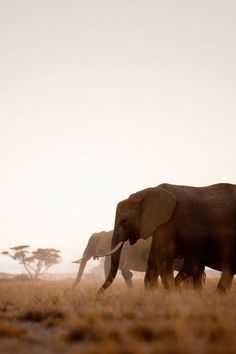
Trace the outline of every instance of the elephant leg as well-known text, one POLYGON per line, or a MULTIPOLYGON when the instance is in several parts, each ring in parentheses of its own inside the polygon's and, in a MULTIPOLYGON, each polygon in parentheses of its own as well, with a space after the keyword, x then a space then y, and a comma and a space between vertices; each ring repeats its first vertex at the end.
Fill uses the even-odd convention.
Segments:
POLYGON ((173 289, 175 285, 173 271, 173 259, 175 259, 168 254, 161 254, 159 255, 158 256, 158 265, 160 272, 161 279, 163 284, 166 289, 173 289))
POLYGON ((123 277, 128 287, 133 287, 132 279, 133 275, 133 274, 130 270, 126 268, 122 268, 121 271, 123 277))
POLYGON ((175 280, 175 284, 178 288, 182 282, 188 278, 192 277, 193 281, 193 285, 195 289, 198 289, 202 287, 203 275, 205 267, 201 263, 199 260, 193 257, 187 257, 184 259, 184 263, 180 271, 176 277, 175 280))
POLYGON ((110 256, 106 256, 105 259, 104 264, 104 268, 105 280, 106 280, 109 274, 111 265, 111 258, 110 256))
POLYGON ((230 267, 223 267, 223 269, 221 277, 216 290, 220 293, 226 293, 230 288, 231 287, 234 274, 230 267))
POLYGON ((75 281, 73 285, 72 284, 72 289, 75 289, 78 284, 80 283, 85 267, 87 263, 87 260, 83 261, 80 265, 78 273, 75 281))
POLYGON ((157 286, 158 286, 158 278, 159 274, 158 265, 157 258, 158 260, 157 250, 154 244, 154 239, 152 242, 151 248, 148 259, 146 272, 145 274, 144 283, 146 288, 153 288, 157 286))
POLYGON ((206 276, 205 271, 205 267, 203 265, 199 264, 199 266, 195 273, 193 275, 193 284, 195 289, 197 290, 202 288, 203 284, 203 283, 205 280, 206 276))
POLYGON ((155 262, 157 262, 157 266, 160 274, 162 283, 166 289, 173 289, 175 286, 174 279, 173 262, 176 257, 175 246, 175 231, 172 227, 172 225, 166 224, 162 227, 158 228, 158 230, 154 233, 153 238, 153 242, 155 242, 155 249, 159 251, 154 254, 155 258, 155 262))
POLYGON ((176 276, 174 280, 175 281, 175 285, 178 289, 179 288, 182 282, 189 277, 188 274, 187 274, 181 270, 180 270, 178 274, 176 276))

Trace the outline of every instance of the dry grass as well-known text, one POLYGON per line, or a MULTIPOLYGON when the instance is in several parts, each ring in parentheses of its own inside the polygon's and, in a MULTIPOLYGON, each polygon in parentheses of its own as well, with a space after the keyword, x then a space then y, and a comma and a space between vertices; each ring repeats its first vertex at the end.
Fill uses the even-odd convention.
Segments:
POLYGON ((170 293, 161 288, 151 293, 144 292, 142 281, 136 281, 134 290, 129 291, 119 279, 105 294, 102 298, 96 299, 95 295, 99 285, 92 281, 82 283, 74 293, 70 289, 71 283, 66 281, 52 282, 40 281, 24 282, 16 281, 0 282, 0 353, 23 354, 55 353, 116 354, 149 354, 162 353, 185 354, 236 353, 236 282, 228 296, 220 296, 214 292, 215 280, 208 281, 204 290, 199 294, 190 289, 185 289, 179 292, 170 293))

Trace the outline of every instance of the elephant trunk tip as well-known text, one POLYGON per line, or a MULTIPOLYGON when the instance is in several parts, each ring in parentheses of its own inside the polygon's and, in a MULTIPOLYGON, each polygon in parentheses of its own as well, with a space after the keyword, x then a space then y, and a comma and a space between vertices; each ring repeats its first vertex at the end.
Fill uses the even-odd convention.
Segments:
POLYGON ((97 292, 96 294, 96 298, 97 300, 101 298, 104 294, 104 290, 102 286, 97 292))

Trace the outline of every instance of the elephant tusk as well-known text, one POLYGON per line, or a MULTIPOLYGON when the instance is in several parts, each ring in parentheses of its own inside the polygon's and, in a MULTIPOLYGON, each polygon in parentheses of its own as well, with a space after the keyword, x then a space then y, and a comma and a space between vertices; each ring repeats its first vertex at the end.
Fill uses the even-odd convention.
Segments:
POLYGON ((110 251, 106 253, 101 254, 97 254, 93 256, 97 258, 108 256, 111 255, 121 248, 123 246, 124 242, 121 241, 117 246, 110 251))
POLYGON ((81 259, 74 261, 70 262, 73 263, 79 264, 82 263, 86 258, 86 257, 82 257, 81 259))

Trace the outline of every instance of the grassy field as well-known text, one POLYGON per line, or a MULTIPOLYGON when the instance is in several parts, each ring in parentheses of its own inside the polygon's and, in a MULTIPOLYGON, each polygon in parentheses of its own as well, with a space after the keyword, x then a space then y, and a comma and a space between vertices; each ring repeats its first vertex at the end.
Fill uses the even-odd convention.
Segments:
POLYGON ((208 280, 204 289, 201 293, 195 293, 191 288, 172 293, 165 291, 161 288, 151 293, 144 292, 142 280, 135 281, 135 288, 130 291, 125 286, 121 280, 117 280, 101 299, 96 299, 95 294, 101 282, 91 281, 83 282, 74 293, 70 289, 71 283, 66 281, 11 281, 0 282, 0 353, 22 354, 55 353, 115 354, 170 353, 177 354, 192 353, 236 353, 236 283, 234 283, 231 292, 224 297, 214 293, 215 280, 208 280))

